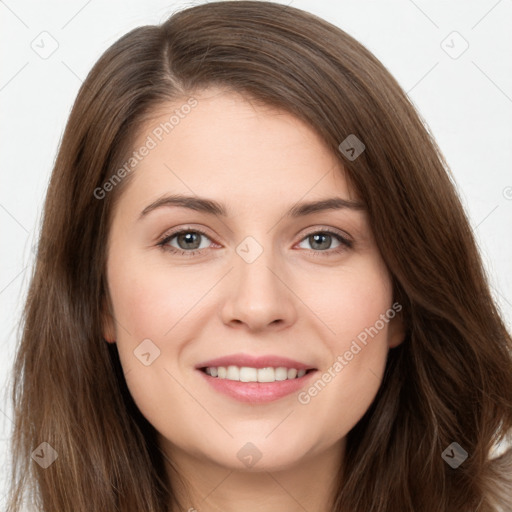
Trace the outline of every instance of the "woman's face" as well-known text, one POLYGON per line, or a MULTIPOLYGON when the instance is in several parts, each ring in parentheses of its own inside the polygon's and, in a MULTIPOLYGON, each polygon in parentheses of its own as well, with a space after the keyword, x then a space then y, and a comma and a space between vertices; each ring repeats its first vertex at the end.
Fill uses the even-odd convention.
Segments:
POLYGON ((172 104, 144 126, 134 147, 138 162, 115 210, 109 239, 108 282, 113 311, 106 315, 104 338, 115 341, 131 395, 141 412, 156 429, 168 454, 185 453, 197 459, 230 468, 263 469, 292 468, 295 464, 342 446, 344 437, 368 409, 380 385, 389 348, 401 342, 403 335, 389 274, 374 241, 367 216, 344 179, 343 167, 312 129, 288 113, 252 104, 235 94, 212 90, 196 95, 197 106, 179 109, 187 102, 172 104), (228 379, 208 375, 198 368, 219 357, 228 359, 213 366, 233 367, 226 370, 228 379), (295 376, 292 368, 314 369, 298 379, 272 382, 234 382, 233 378, 269 380, 295 376), (304 208, 304 204, 335 198, 342 200, 336 209, 304 208), (177 108, 181 113, 175 126, 164 125, 177 108), (186 195, 192 207, 166 199, 186 195), (258 361, 235 359, 241 355, 262 359, 258 361), (212 202, 224 211, 223 216, 213 211, 212 202))

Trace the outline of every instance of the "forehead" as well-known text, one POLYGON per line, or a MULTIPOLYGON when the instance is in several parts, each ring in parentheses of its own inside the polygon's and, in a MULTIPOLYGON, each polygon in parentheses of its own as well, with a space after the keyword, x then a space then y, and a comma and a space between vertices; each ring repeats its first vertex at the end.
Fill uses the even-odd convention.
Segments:
POLYGON ((236 93, 209 89, 193 95, 196 104, 192 107, 188 97, 158 106, 140 127, 132 151, 146 154, 137 162, 132 182, 126 191, 128 197, 153 197, 171 192, 203 195, 226 198, 228 202, 263 204, 299 201, 302 197, 312 199, 336 193, 348 199, 356 196, 349 188, 341 161, 332 153, 314 129, 290 113, 244 97, 236 93))

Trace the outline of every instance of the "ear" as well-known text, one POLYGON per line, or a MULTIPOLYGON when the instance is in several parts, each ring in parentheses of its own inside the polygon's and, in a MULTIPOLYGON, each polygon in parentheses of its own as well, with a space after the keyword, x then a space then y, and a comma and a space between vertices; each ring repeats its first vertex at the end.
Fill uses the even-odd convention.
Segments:
POLYGON ((110 343, 115 343, 116 339, 116 335, 113 315, 111 312, 111 303, 108 297, 104 295, 102 301, 102 330, 103 336, 106 341, 110 343))
POLYGON ((405 323, 401 306, 400 305, 400 310, 396 312, 395 316, 389 320, 388 329, 388 344, 389 348, 394 348, 399 345, 403 342, 406 336, 406 330, 405 323))

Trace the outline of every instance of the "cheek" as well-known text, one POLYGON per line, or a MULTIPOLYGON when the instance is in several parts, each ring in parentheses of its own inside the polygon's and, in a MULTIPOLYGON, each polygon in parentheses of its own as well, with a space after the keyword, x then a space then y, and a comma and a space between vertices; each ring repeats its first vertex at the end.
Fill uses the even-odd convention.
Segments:
POLYGON ((205 293, 204 287, 194 283, 194 276, 189 273, 173 272, 171 277, 162 267, 151 267, 144 263, 131 265, 127 263, 123 266, 118 266, 109 277, 112 300, 114 305, 116 318, 118 322, 117 330, 121 338, 126 338, 127 331, 134 341, 149 338, 161 340, 165 338, 177 323, 181 321, 205 293))
MULTIPOLYGON (((329 346, 330 357, 318 372, 311 384, 298 394, 298 402, 324 431, 328 433, 326 441, 332 442, 345 436, 359 421, 371 405, 381 385, 389 349, 387 344, 388 328, 387 323, 381 330, 364 327, 365 323, 358 317, 351 317, 349 326, 339 329, 343 333, 332 340, 329 346)), ((372 327, 375 322, 375 317, 372 321, 372 327)))
POLYGON ((110 290, 116 321, 116 342, 120 360, 131 395, 141 410, 150 418, 157 410, 159 414, 164 414, 165 406, 179 400, 187 404, 190 398, 179 383, 183 380, 179 374, 179 364, 202 324, 197 321, 206 293, 211 286, 211 279, 198 277, 198 273, 176 269, 171 272, 168 268, 142 261, 136 257, 112 260, 108 275, 110 290))
POLYGON ((126 258, 116 265, 112 263, 108 275, 110 292, 114 309, 116 324, 116 343, 127 386, 134 401, 144 416, 154 425, 167 425, 173 417, 171 404, 180 403, 186 404, 190 402, 190 397, 177 380, 172 377, 176 374, 172 363, 179 359, 182 348, 186 343, 186 335, 180 342, 180 330, 186 323, 184 319, 187 312, 198 299, 195 293, 182 295, 182 289, 187 286, 185 281, 181 282, 179 273, 175 273, 171 282, 162 279, 162 269, 126 258))
POLYGON ((326 336, 330 346, 338 351, 346 349, 345 345, 362 333, 363 338, 366 329, 370 328, 378 322, 379 331, 385 330, 380 317, 392 306, 392 288, 390 276, 379 256, 375 254, 362 258, 355 258, 351 264, 325 272, 298 278, 295 290, 314 314, 309 317, 318 324, 313 328, 326 336))
POLYGON ((394 315, 392 307, 392 288, 388 274, 378 260, 371 265, 346 280, 345 287, 341 295, 339 314, 335 329, 336 333, 331 347, 335 353, 335 360, 343 366, 336 366, 343 378, 345 390, 350 393, 372 393, 376 391, 384 369, 388 350, 389 324, 394 315))
POLYGON ((314 295, 320 318, 327 348, 330 355, 312 383, 298 398, 300 403, 309 410, 310 414, 325 424, 334 437, 345 435, 360 419, 371 404, 380 386, 386 363, 388 348, 389 323, 395 315, 392 305, 392 288, 389 274, 378 258, 369 260, 358 268, 346 269, 341 273, 332 275, 329 282, 325 282, 323 295, 317 291, 314 295))

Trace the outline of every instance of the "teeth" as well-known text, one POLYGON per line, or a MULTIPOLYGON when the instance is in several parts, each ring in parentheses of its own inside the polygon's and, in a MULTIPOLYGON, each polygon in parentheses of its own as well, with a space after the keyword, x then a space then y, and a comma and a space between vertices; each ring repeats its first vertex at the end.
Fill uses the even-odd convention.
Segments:
MULTIPOLYGON (((292 368, 287 371, 287 378, 289 379, 293 379, 298 375, 298 371, 296 369, 292 368)), ((302 376, 307 372, 304 370, 301 371, 304 372, 300 375, 302 376)))
POLYGON ((232 366, 228 368, 228 377, 232 380, 238 380, 242 382, 258 382, 258 374, 257 369, 248 367, 243 367, 239 369, 236 367, 232 366), (239 377, 237 379, 237 372, 239 377))
POLYGON ((223 379, 244 382, 271 382, 287 380, 303 377, 306 373, 305 369, 298 370, 293 368, 279 367, 275 368, 271 367, 257 369, 250 367, 239 367, 231 365, 227 367, 209 367, 204 371, 209 375, 223 379))

